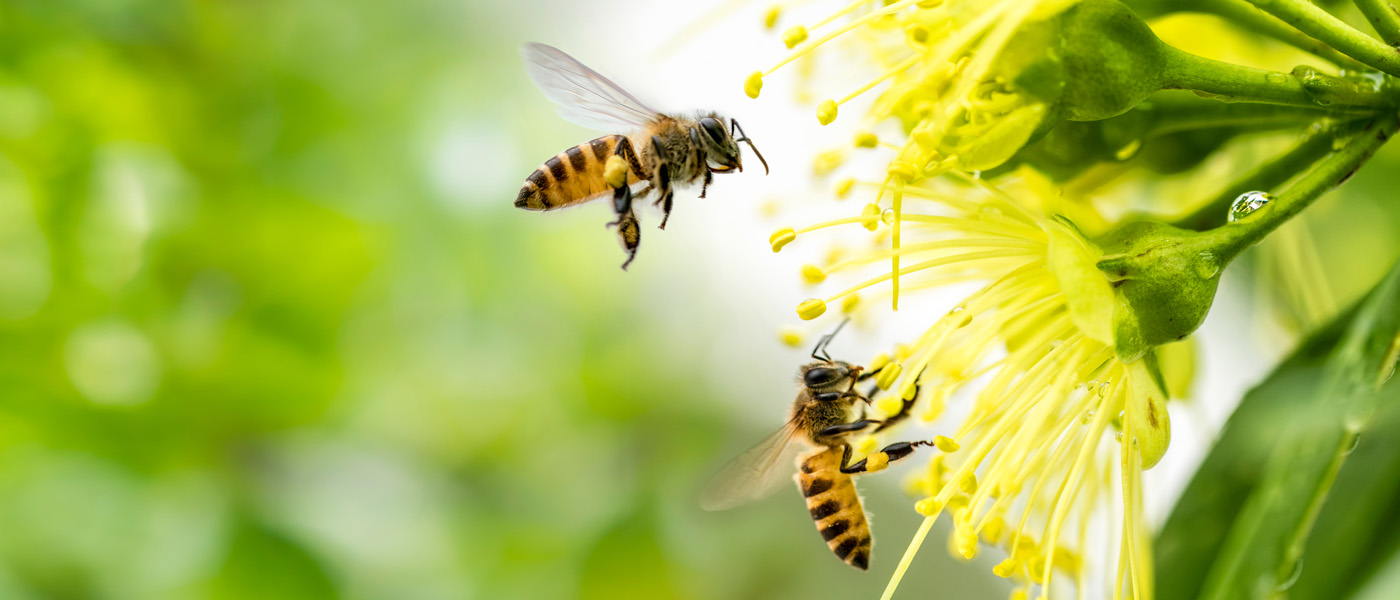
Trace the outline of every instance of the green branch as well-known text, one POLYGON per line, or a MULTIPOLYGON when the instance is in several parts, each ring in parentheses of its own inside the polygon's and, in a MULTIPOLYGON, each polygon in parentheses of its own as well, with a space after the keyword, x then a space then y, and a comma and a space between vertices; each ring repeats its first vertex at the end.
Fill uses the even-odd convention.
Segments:
POLYGON ((1384 43, 1353 28, 1307 0, 1248 0, 1256 7, 1278 18, 1304 33, 1371 67, 1394 76, 1400 76, 1400 50, 1384 43))
POLYGON ((1332 77, 1303 66, 1289 74, 1238 65, 1197 56, 1163 44, 1163 71, 1164 89, 1183 89, 1195 91, 1226 102, 1255 102, 1313 107, 1355 107, 1374 108, 1395 106, 1391 89, 1378 86, 1373 82, 1332 77))
POLYGON ((1369 125, 1342 148, 1322 161, 1266 205, 1244 219, 1216 228, 1206 233, 1214 237, 1219 251, 1215 255, 1227 261, 1261 240, 1284 223, 1291 219, 1324 194, 1342 183, 1358 170, 1400 127, 1400 123, 1395 115, 1389 115, 1369 125))
POLYGON ((1388 0, 1354 0, 1355 4, 1363 13, 1384 42, 1393 46, 1400 44, 1400 15, 1394 5, 1388 0))

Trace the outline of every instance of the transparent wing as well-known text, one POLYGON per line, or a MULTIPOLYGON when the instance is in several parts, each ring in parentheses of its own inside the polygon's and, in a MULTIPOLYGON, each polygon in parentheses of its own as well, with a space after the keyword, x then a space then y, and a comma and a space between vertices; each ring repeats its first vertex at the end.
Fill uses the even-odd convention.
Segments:
POLYGON ((613 131, 637 129, 656 119, 659 113, 645 105, 615 83, 556 48, 531 42, 523 47, 522 54, 526 60, 529 75, 548 98, 561 105, 559 112, 565 118, 580 125, 604 131, 613 131))
POLYGON ((776 490, 782 482, 791 480, 795 456, 803 447, 795 420, 791 420, 785 426, 730 462, 714 476, 702 493, 700 504, 703 509, 711 511, 723 510, 768 496, 776 490))

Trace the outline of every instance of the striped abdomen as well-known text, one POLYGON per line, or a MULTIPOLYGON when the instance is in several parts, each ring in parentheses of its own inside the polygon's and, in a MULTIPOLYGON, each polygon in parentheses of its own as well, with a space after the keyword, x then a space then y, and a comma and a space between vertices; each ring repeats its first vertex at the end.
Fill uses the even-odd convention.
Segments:
POLYGON ((827 448, 803 458, 796 478, 817 528, 831 550, 846 563, 863 570, 868 570, 872 541, 869 526, 850 475, 839 471, 844 448, 827 448))
MULTIPOLYGON (((619 143, 626 138, 620 134, 602 137, 571 148, 553 157, 534 171, 527 179, 520 191, 515 202, 516 207, 532 210, 551 210, 585 202, 612 191, 604 179, 604 168, 609 156, 613 155, 619 143)), ((624 158, 630 157, 628 185, 638 182, 638 175, 642 170, 633 153, 624 158)))

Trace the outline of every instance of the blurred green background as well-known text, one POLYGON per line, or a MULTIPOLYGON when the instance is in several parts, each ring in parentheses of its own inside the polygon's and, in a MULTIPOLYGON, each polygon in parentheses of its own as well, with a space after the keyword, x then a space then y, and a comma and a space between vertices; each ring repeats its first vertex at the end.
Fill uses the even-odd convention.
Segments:
MULTIPOLYGON (((561 121, 525 77, 516 48, 531 39, 629 52, 625 31, 608 29, 607 3, 296 0, 292 1, 5 0, 0 3, 0 599, 131 598, 844 598, 878 593, 912 531, 915 515, 894 487, 867 499, 879 535, 874 572, 858 574, 828 554, 795 492, 726 514, 702 513, 696 491, 719 462, 775 428, 788 400, 796 356, 775 344, 775 314, 747 310, 693 249, 648 229, 638 263, 624 276, 603 209, 543 217, 510 206, 519 184, 537 163, 589 135, 561 121)), ((968 595, 1005 593, 984 564, 973 579, 938 551, 925 553, 913 584, 968 595)), ((661 6, 624 19, 666 19, 661 6)), ((770 310, 787 314, 790 297, 780 297, 770 310)))

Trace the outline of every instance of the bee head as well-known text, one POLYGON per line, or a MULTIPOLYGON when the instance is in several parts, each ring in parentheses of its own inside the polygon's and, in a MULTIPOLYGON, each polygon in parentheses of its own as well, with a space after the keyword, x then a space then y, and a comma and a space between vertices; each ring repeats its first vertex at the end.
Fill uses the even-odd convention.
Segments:
POLYGON ((742 166, 739 142, 747 142, 764 166, 766 174, 768 170, 767 164, 750 139, 745 136, 736 120, 730 119, 730 128, 727 132, 720 116, 714 113, 699 118, 699 123, 702 135, 707 163, 714 165, 710 167, 711 172, 722 173, 738 170, 742 172, 742 166), (739 137, 735 138, 736 131, 739 137))
POLYGON ((851 380, 859 375, 863 368, 841 361, 821 361, 805 365, 801 368, 800 375, 802 384, 807 388, 815 392, 845 391, 851 384, 851 380))

